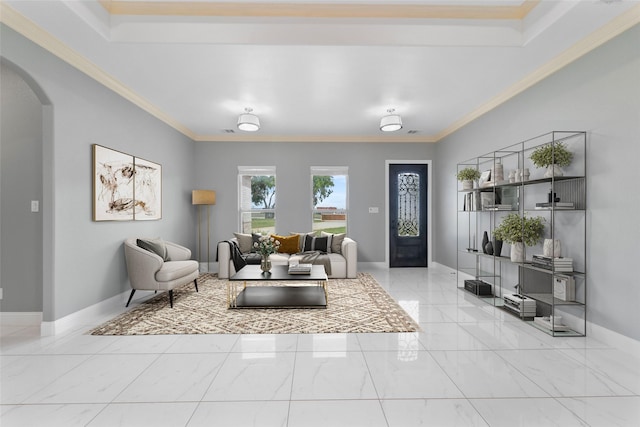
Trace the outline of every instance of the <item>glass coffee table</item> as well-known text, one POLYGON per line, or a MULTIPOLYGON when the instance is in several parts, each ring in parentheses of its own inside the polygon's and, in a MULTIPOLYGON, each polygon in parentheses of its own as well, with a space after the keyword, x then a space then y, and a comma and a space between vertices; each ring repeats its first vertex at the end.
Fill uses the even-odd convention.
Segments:
POLYGON ((326 308, 328 300, 327 295, 327 276, 323 265, 313 265, 310 274, 288 274, 288 266, 273 266, 270 273, 263 273, 258 265, 247 265, 230 277, 227 283, 227 302, 228 308, 326 308), (271 286, 265 283, 277 281, 286 283, 276 286, 271 286), (253 283, 260 286, 249 286, 253 283))

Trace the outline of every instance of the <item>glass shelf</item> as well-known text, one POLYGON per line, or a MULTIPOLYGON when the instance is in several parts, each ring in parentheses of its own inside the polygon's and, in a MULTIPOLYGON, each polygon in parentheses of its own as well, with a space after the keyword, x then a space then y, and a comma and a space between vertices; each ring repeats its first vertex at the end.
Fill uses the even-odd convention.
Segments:
POLYGON ((525 318, 525 321, 531 326, 552 336, 559 337, 581 337, 586 335, 573 330, 565 331, 553 331, 538 324, 531 320, 526 320, 529 318, 525 318))
POLYGON ((576 301, 566 301, 556 298, 550 293, 526 293, 525 291, 524 295, 530 298, 546 304, 551 305, 559 306, 566 305, 583 306, 586 304, 576 301))

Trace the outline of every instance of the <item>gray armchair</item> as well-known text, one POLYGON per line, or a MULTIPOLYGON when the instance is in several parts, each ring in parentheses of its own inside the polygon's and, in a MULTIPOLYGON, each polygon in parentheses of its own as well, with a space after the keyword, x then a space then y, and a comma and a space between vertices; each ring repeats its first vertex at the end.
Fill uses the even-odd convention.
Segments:
POLYGON ((127 308, 136 290, 169 291, 170 307, 173 307, 173 288, 193 281, 197 293, 198 289, 197 279, 199 275, 199 266, 197 261, 191 259, 191 251, 187 248, 171 242, 164 241, 167 253, 167 261, 157 254, 137 246, 137 238, 129 238, 124 242, 125 258, 132 291, 126 304, 127 308))

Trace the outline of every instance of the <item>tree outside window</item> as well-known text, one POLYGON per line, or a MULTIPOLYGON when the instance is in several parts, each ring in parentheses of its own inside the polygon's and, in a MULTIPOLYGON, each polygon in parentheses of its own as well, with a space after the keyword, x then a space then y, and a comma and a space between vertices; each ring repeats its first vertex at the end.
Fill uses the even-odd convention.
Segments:
POLYGON ((269 234, 275 232, 276 184, 275 167, 257 167, 255 168, 245 167, 239 169, 240 231, 244 233, 254 233, 269 234))
POLYGON ((315 231, 324 231, 330 233, 346 233, 347 228, 348 208, 348 176, 346 167, 311 167, 312 189, 312 199, 313 225, 312 229, 315 231))

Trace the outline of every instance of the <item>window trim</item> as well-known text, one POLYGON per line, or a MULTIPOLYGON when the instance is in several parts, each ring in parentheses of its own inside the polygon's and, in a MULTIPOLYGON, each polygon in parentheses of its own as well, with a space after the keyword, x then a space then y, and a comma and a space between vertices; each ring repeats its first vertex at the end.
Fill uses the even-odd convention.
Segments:
POLYGON ((243 226, 243 214, 250 213, 250 214, 257 213, 273 213, 275 221, 277 221, 276 208, 272 209, 257 209, 251 208, 248 210, 242 208, 242 179, 246 176, 273 176, 276 183, 276 201, 277 199, 277 183, 276 166, 238 166, 237 185, 237 228, 241 233, 245 233, 243 226))
POLYGON ((349 229, 349 205, 350 201, 349 186, 349 166, 310 166, 310 197, 309 201, 311 208, 311 229, 314 230, 314 214, 322 212, 313 205, 313 176, 345 176, 345 187, 346 197, 344 210, 346 219, 345 226, 347 233, 349 229))

